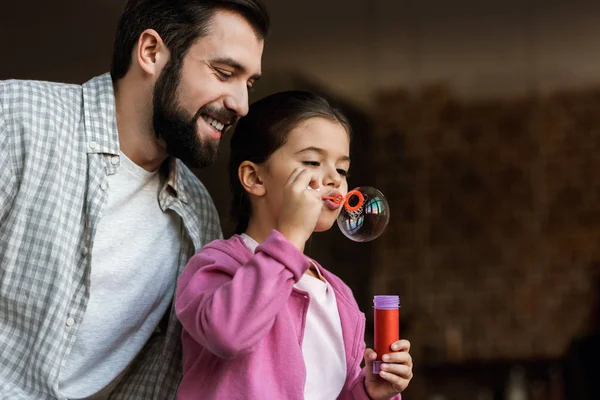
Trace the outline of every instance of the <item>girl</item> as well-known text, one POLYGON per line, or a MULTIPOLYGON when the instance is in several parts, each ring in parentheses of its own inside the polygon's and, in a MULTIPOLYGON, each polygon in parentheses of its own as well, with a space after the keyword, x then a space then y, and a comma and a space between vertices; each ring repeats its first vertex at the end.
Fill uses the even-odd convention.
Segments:
POLYGON ((323 99, 307 92, 293 91, 271 95, 253 104, 247 116, 240 120, 231 140, 230 183, 234 198, 233 213, 238 221, 237 234, 228 240, 213 241, 191 259, 179 280, 176 296, 176 312, 183 325, 183 377, 177 399, 268 399, 285 400, 308 399, 390 399, 404 390, 412 377, 412 362, 407 341, 401 340, 393 344, 391 353, 384 356, 383 370, 379 375, 372 375, 372 364, 377 355, 370 349, 364 350, 365 317, 359 310, 351 291, 340 279, 303 254, 305 243, 312 233, 328 230, 336 220, 341 207, 321 196, 347 195, 348 187, 346 177, 350 162, 350 127, 346 118, 323 99), (365 368, 359 367, 364 356, 365 368))

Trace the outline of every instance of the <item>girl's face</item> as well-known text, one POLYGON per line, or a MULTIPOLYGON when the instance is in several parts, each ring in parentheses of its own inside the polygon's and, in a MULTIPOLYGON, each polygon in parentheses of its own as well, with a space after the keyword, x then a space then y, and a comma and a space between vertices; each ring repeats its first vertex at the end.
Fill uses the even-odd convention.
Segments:
MULTIPOLYGON (((295 168, 301 167, 312 171, 315 177, 310 185, 314 189, 320 189, 321 195, 330 196, 340 193, 344 196, 348 193, 348 186, 346 178, 350 163, 350 144, 349 133, 341 124, 324 118, 312 118, 301 123, 291 131, 285 144, 273 153, 269 159, 263 164, 264 170, 263 179, 265 187, 265 199, 268 204, 272 219, 277 222, 282 209, 286 205, 282 203, 284 185, 295 168)), ((333 225, 341 209, 329 201, 323 201, 322 211, 314 232, 326 231, 333 225)))

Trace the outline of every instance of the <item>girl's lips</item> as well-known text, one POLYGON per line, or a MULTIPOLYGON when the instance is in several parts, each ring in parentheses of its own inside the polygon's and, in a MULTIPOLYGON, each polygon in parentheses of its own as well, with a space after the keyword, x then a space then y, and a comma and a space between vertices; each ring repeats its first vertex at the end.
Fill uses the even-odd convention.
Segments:
POLYGON ((343 195, 339 192, 334 190, 334 191, 329 192, 326 196, 322 196, 323 200, 328 208, 331 210, 336 210, 340 208, 343 204, 345 199, 343 195))
POLYGON ((335 202, 330 199, 325 199, 324 202, 327 207, 331 210, 336 210, 340 208, 341 206, 341 204, 335 202))

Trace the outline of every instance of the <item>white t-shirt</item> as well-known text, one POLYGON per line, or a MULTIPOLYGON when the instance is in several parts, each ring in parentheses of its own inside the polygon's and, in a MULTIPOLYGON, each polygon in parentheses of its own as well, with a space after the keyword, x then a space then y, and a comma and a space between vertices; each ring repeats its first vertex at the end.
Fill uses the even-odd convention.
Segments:
POLYGON ((106 183, 101 183, 108 192, 108 198, 97 227, 91 251, 90 298, 83 321, 71 321, 74 325, 79 324, 76 340, 60 372, 59 387, 61 394, 71 399, 86 398, 95 394, 94 399, 106 399, 119 378, 153 333, 171 303, 174 292, 181 241, 181 219, 172 212, 162 212, 158 202, 158 194, 161 186, 159 171, 149 172, 140 167, 121 153, 116 161, 120 162, 117 173, 106 176, 106 183))
MULTIPOLYGON (((309 305, 306 320, 302 349, 306 370, 306 381, 304 391, 304 400, 330 400, 338 397, 345 383, 347 371, 342 329, 334 291, 330 284, 323 278, 317 266, 313 264, 320 278, 319 279, 306 272, 294 287, 309 294, 309 305)), ((259 244, 247 234, 240 235, 249 249, 254 253, 259 244)))

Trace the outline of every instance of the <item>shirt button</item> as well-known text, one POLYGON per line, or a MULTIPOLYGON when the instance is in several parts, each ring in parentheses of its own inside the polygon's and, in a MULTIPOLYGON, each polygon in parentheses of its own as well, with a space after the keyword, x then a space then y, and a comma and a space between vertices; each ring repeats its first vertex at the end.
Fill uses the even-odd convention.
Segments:
POLYGON ((87 246, 83 248, 82 252, 84 256, 88 254, 88 250, 89 251, 87 246))
POLYGON ((66 321, 66 325, 67 327, 71 327, 73 326, 75 322, 73 318, 68 318, 66 321))
POLYGON ((119 156, 114 156, 111 158, 111 162, 113 165, 117 165, 119 162, 119 156))
POLYGON ((90 148, 90 149, 95 150, 98 146, 97 142, 93 141, 92 141, 88 144, 90 148))
POLYGON ((106 191, 108 188, 108 183, 105 181, 103 181, 100 186, 100 188, 104 191, 106 191))

